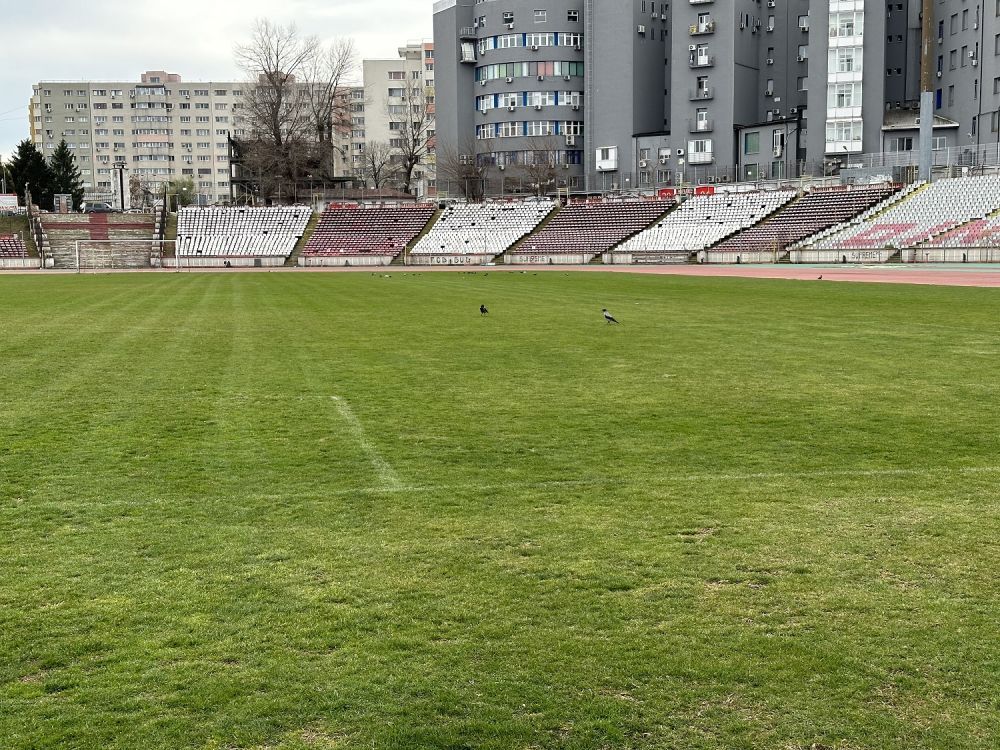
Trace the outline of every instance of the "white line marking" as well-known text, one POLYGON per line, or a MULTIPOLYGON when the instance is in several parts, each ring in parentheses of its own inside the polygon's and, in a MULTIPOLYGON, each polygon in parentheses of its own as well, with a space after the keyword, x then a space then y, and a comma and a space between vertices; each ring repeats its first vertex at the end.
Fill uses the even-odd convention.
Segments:
MULTIPOLYGON (((587 479, 490 483, 464 483, 433 485, 402 485, 397 476, 391 486, 367 486, 334 490, 323 495, 346 496, 358 494, 383 494, 449 492, 460 491, 481 492, 537 489, 541 490, 571 488, 606 487, 666 486, 671 484, 738 481, 777 481, 789 479, 858 478, 893 477, 930 477, 941 476, 995 474, 1000 473, 1000 466, 982 466, 978 467, 937 467, 921 469, 893 468, 864 470, 834 470, 795 472, 726 473, 648 477, 633 480, 617 477, 599 477, 587 479)), ((280 497, 270 494, 266 497, 280 497)), ((385 464, 391 473, 392 468, 385 464)))
POLYGON ((350 428, 358 442, 374 468, 382 484, 381 491, 397 492, 405 490, 400 479, 393 468, 378 450, 368 437, 366 431, 347 401, 338 396, 331 396, 341 415, 350 428))

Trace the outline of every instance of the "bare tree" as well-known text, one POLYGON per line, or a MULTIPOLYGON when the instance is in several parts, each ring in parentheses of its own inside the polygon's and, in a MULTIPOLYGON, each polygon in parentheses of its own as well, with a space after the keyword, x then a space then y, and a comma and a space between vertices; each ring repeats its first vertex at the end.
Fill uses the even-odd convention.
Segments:
POLYGON ((375 141, 365 144, 365 150, 362 155, 363 170, 365 179, 370 182, 373 188, 380 189, 388 182, 397 176, 397 171, 394 162, 394 150, 388 143, 375 141))
POLYGON ((529 186, 536 195, 541 196, 556 191, 558 184, 558 171, 560 164, 560 156, 563 144, 557 136, 537 136, 528 139, 528 146, 523 155, 524 160, 520 169, 529 186))
POLYGON ((242 181, 253 184, 260 198, 266 199, 285 190, 286 195, 311 180, 328 180, 334 173, 335 158, 333 145, 334 133, 349 120, 349 106, 341 92, 357 66, 353 41, 338 40, 325 47, 314 37, 301 35, 294 25, 282 26, 266 19, 255 21, 249 42, 235 47, 235 59, 248 78, 243 100, 243 115, 248 136, 237 139, 242 181))
POLYGON ((433 147, 434 119, 433 105, 429 105, 423 92, 418 96, 408 89, 402 105, 387 105, 387 113, 393 138, 393 145, 396 149, 395 162, 398 166, 402 189, 407 193, 411 192, 411 185, 415 168, 425 162, 433 147))
POLYGON ((344 96, 344 86, 357 70, 357 54, 353 40, 349 39, 334 40, 328 47, 317 46, 314 53, 307 58, 302 67, 307 84, 306 95, 312 125, 315 129, 316 141, 320 143, 331 143, 336 133, 342 132, 350 127, 349 97, 344 96))
MULTIPOLYGON (((457 146, 450 146, 437 150, 437 165, 439 190, 443 179, 449 192, 460 192, 468 201, 481 201, 485 195, 487 182, 494 166, 490 158, 483 154, 477 154, 477 145, 475 141, 468 140, 457 146)), ((484 141, 479 149, 487 153, 491 153, 490 141, 484 141)))

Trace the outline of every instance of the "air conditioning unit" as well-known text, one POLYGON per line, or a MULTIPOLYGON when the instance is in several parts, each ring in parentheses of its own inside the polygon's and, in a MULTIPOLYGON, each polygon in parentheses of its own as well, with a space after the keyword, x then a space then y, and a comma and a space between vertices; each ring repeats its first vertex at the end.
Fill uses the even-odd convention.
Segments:
POLYGON ((565 141, 567 146, 576 146, 576 135, 566 135, 565 141))
POLYGON ((513 30, 515 28, 515 24, 513 22, 506 24, 506 28, 509 30, 513 30))
POLYGON ((774 63, 774 59, 772 58, 767 58, 765 62, 766 62, 766 65, 773 65, 774 63))
POLYGON ((574 111, 578 111, 580 110, 580 106, 579 104, 575 104, 572 106, 572 110, 574 111))
POLYGON ((640 34, 645 34, 646 30, 646 29, 645 25, 637 25, 637 33, 640 34))
POLYGON ((542 109, 542 105, 540 104, 536 104, 534 107, 535 111, 541 111, 542 109))
POLYGON ((936 76, 939 78, 941 78, 943 74, 941 70, 937 71, 936 76))
POLYGON ((800 62, 804 62, 809 58, 807 58, 803 56, 797 56, 796 61, 802 63, 800 62))
POLYGON ((665 165, 669 163, 669 157, 665 156, 659 158, 659 162, 661 165, 665 165))
POLYGON ((512 112, 516 111, 516 107, 512 105, 508 106, 508 112, 512 112))
POLYGON ((768 0, 767 5, 767 7, 771 7, 772 8, 776 7, 776 0, 768 0))
POLYGON ((565 75, 563 78, 563 80, 568 82, 571 81, 571 76, 569 75, 565 75))
POLYGON ((505 165, 502 164, 498 166, 498 168, 500 171, 504 171, 505 169, 505 165))
POLYGON ((977 59, 973 59, 971 62, 972 67, 977 67, 979 62, 977 59))
POLYGON ((775 147, 773 150, 773 156, 776 157, 781 157, 784 150, 780 147, 775 147))
POLYGON ((570 164, 566 163, 563 166, 563 168, 568 170, 570 168, 570 164))
POLYGON ((775 28, 774 26, 769 24, 766 28, 766 31, 770 33, 773 32, 774 32, 775 28))
POLYGON ((683 157, 685 153, 683 148, 678 148, 676 151, 676 155, 679 157, 683 157))
POLYGON ((512 84, 514 81, 513 77, 508 77, 505 79, 507 84, 512 84))
POLYGON ((799 107, 791 107, 789 111, 790 114, 794 115, 798 114, 799 109, 797 108, 799 107))
POLYGON ((538 45, 532 45, 531 48, 532 51, 536 51, 536 53, 539 49, 538 45))
POLYGON ((764 95, 767 97, 773 97, 774 95, 774 91, 770 89, 766 89, 768 90, 765 90, 764 95))
POLYGON ((537 78, 538 81, 543 81, 545 80, 545 76, 543 75, 539 75, 537 78))
POLYGON ((690 51, 688 52, 693 52, 697 50, 697 46, 695 45, 689 45, 688 50, 690 51))
POLYGON ((648 167, 648 161, 646 160, 639 160, 639 168, 644 169, 648 167))
POLYGON ((486 86, 487 82, 486 80, 481 80, 480 83, 481 86, 486 86))

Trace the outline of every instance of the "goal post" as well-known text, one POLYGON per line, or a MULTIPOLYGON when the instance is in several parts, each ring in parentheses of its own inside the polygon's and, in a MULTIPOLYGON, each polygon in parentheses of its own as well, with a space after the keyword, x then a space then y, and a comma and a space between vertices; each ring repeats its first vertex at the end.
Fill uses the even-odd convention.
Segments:
POLYGON ((163 240, 156 238, 131 238, 127 239, 79 239, 75 241, 75 265, 78 273, 95 272, 106 270, 127 270, 159 268, 163 267, 162 258, 172 250, 176 253, 176 240, 163 240))

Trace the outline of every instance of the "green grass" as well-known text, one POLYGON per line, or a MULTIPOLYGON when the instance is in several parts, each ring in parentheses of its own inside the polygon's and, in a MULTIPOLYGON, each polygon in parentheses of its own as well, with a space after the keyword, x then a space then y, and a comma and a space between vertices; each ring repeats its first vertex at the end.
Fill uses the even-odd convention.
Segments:
POLYGON ((0 747, 11 749, 600 748, 839 748, 994 748, 1000 733, 1000 500, 1000 344, 996 290, 580 274, 393 274, 390 279, 367 274, 179 274, 0 278, 0 747), (605 305, 624 323, 611 328, 599 316, 605 305))

